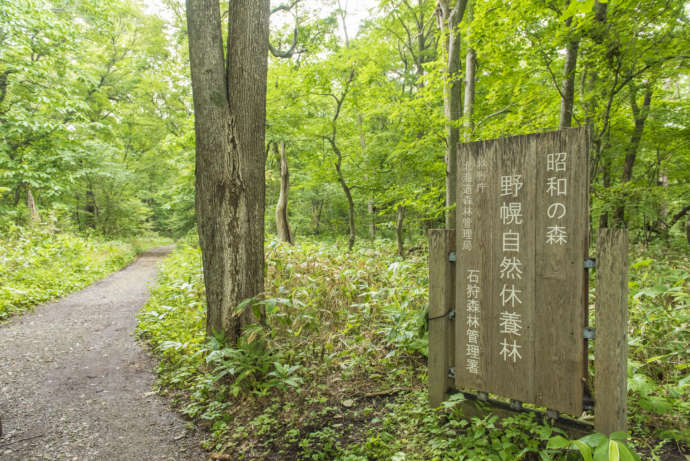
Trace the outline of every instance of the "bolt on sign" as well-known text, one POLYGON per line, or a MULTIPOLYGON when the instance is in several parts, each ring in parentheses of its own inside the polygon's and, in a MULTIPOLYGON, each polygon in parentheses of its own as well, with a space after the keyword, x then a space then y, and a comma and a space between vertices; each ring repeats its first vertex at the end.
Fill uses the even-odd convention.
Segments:
POLYGON ((455 333, 455 386, 460 389, 473 389, 577 415, 582 412, 584 383, 586 375, 586 357, 583 333, 586 316, 586 273, 584 265, 588 247, 588 136, 585 129, 574 129, 463 144, 457 152, 457 209, 455 302, 456 310, 455 333))

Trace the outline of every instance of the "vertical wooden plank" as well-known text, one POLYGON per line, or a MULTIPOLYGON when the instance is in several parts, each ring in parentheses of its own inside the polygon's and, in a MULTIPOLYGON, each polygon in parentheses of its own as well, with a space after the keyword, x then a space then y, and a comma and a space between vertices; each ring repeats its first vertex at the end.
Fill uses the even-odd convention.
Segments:
POLYGON ((596 309, 595 370, 594 384, 595 388, 595 429, 599 432, 607 434, 617 431, 624 431, 626 427, 627 393, 627 308, 628 286, 627 278, 628 256, 628 238, 626 230, 600 229, 597 245, 597 286, 596 309))
POLYGON ((537 194, 538 212, 536 216, 536 259, 537 263, 535 328, 537 332, 535 345, 536 351, 536 384, 536 404, 578 416, 582 413, 584 365, 584 321, 586 309, 584 257, 587 251, 588 239, 588 161, 587 154, 588 142, 586 129, 577 128, 540 135, 537 150, 537 194))
POLYGON ((586 364, 583 337, 586 291, 584 263, 588 242, 588 212, 587 131, 582 129, 571 129, 566 131, 521 136, 464 144, 458 147, 456 242, 458 258, 455 277, 456 298, 455 347, 456 387, 495 393, 508 398, 529 402, 577 415, 582 411, 584 369, 586 364), (565 239, 550 242, 552 227, 557 226, 567 231, 565 239))
POLYGON ((490 357, 488 337, 489 325, 488 321, 489 303, 489 275, 486 270, 491 252, 490 243, 491 220, 490 195, 493 167, 490 156, 484 148, 484 142, 459 145, 457 163, 458 167, 456 243, 458 258, 456 265, 455 281, 456 291, 455 351, 456 389, 466 389, 485 390, 490 357))
MULTIPOLYGON (((448 370, 455 367, 455 350, 456 346, 455 331, 455 323, 456 319, 455 315, 449 316, 447 322, 445 322, 446 328, 446 364, 445 369, 448 370)), ((448 301, 453 312, 457 312, 456 301, 455 273, 456 275, 457 262, 449 262, 449 272, 446 282, 448 289, 448 301)), ((449 252, 456 252, 456 259, 457 261, 456 238, 456 229, 446 230, 448 234, 447 237, 449 252)), ((455 385, 454 377, 450 373, 446 373, 446 389, 453 389, 455 385)))
POLYGON ((494 250, 489 271, 493 277, 491 289, 491 346, 492 370, 490 374, 494 392, 508 398, 528 402, 534 401, 534 308, 535 304, 534 289, 535 262, 534 257, 536 201, 536 173, 535 136, 521 136, 497 140, 496 167, 492 201, 494 234, 492 240, 494 250))
POLYGON ((449 260, 449 253, 455 249, 455 230, 441 230, 431 229, 429 233, 429 332, 428 379, 430 406, 437 407, 442 402, 449 387, 449 365, 453 362, 450 354, 453 346, 452 335, 452 323, 449 318, 449 314, 454 308, 454 290, 453 265, 449 260))

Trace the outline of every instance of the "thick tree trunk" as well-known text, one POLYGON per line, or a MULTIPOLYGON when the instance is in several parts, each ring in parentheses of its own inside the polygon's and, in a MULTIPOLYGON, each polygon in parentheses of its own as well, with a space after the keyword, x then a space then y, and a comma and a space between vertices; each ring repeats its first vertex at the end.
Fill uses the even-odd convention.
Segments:
POLYGON ((31 188, 26 184, 26 202, 29 213, 31 223, 34 224, 39 223, 41 220, 34 198, 31 188))
POLYGON ((398 253, 401 258, 405 258, 404 243, 404 238, 403 225, 405 214, 405 207, 399 204, 397 208, 396 225, 396 233, 398 253))
MULTIPOLYGON (((627 183, 632 179, 633 169, 644 129, 651 102, 652 94, 651 85, 648 85, 645 91, 642 109, 637 105, 636 92, 633 88, 631 92, 631 108, 633 113, 634 123, 634 127, 626 153, 623 170, 621 178, 621 183, 627 183)), ((620 225, 625 225, 625 203, 622 203, 617 206, 614 218, 615 224, 620 225)))
POLYGON ((460 33, 458 26, 464 15, 467 0, 456 0, 451 7, 452 0, 439 0, 439 20, 442 33, 445 41, 446 63, 446 81, 444 85, 444 110, 447 124, 446 145, 446 205, 447 209, 446 216, 446 228, 456 228, 455 217, 456 189, 457 176, 456 159, 457 146, 459 142, 459 120, 463 112, 462 107, 462 83, 459 74, 461 69, 460 48, 460 33))
POLYGON ((231 1, 229 8, 229 29, 226 70, 225 64, 219 5, 216 0, 187 0, 187 11, 196 139, 196 200, 197 222, 202 254, 207 303, 207 335, 222 331, 230 344, 236 342, 244 326, 256 320, 250 308, 239 314, 233 311, 242 300, 258 296, 264 290, 264 239, 265 167, 264 147, 269 0, 231 1))
POLYGON ((282 241, 294 244, 288 221, 288 211, 289 175, 287 155, 286 154, 284 141, 281 141, 279 145, 280 165, 280 193, 278 202, 276 208, 276 222, 278 238, 282 241))

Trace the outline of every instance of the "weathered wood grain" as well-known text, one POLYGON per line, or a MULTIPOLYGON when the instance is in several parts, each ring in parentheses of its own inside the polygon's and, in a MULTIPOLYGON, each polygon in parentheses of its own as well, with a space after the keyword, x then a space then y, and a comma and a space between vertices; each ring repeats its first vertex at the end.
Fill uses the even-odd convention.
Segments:
POLYGON ((455 348, 456 387, 495 393, 508 398, 533 403, 577 416, 581 413, 586 360, 583 333, 586 304, 584 260, 588 246, 588 208, 587 133, 585 129, 570 129, 562 131, 463 144, 458 148, 457 219, 456 245, 458 257, 455 279, 457 315, 455 330, 456 341, 455 348), (480 304, 479 329, 480 363, 478 373, 473 373, 468 365, 471 323, 468 273, 479 269, 480 304), (557 225, 568 232, 565 240, 547 242, 548 227, 557 225), (564 154, 559 171, 548 171, 546 159, 548 154, 564 154), (519 274, 508 275, 503 270, 507 260, 518 261, 519 274), (504 183, 512 177, 521 185, 509 194, 504 183), (555 181, 563 187, 563 193, 554 192, 548 181, 555 181), (506 238, 520 241, 518 246, 505 245, 506 238), (467 247, 467 225, 471 230, 471 248, 467 247), (483 180, 479 178, 482 163, 488 172, 483 180), (511 328, 506 322, 510 316, 519 320, 511 328), (477 187, 482 180, 486 188, 477 187), (511 300, 510 291, 518 298, 511 300))
POLYGON ((485 289, 490 283, 490 273, 483 269, 490 264, 491 250, 483 236, 490 232, 491 217, 489 197, 493 179, 489 173, 493 168, 491 156, 477 149, 477 144, 462 144, 458 154, 459 165, 458 169, 456 245, 458 257, 456 265, 455 283, 456 287, 455 360, 456 377, 455 386, 459 389, 469 389, 484 390, 488 372, 490 356, 489 351, 488 319, 485 307, 489 301, 489 291, 485 289), (478 346, 479 351, 477 373, 473 372, 469 364, 471 354, 469 347, 478 346), (470 283, 471 271, 479 271, 477 283, 470 283), (475 345, 468 333, 473 330, 479 334, 475 345), (478 285, 478 291, 470 296, 468 292, 470 285, 478 285), (473 324, 469 317, 477 319, 478 324, 473 324), (470 308, 470 301, 477 302, 470 308), (487 173, 479 175, 480 169, 487 173))
POLYGON ((589 143, 586 129, 570 129, 544 134, 538 138, 537 155, 537 202, 539 211, 536 216, 536 281, 535 328, 538 333, 535 338, 536 360, 536 404, 578 416, 582 413, 584 383, 583 373, 586 356, 584 352, 584 321, 587 302, 584 289, 587 275, 584 264, 588 249, 589 196, 587 147, 589 143), (547 244, 549 227, 559 225, 566 230, 567 244, 547 244), (553 178, 559 181, 564 180, 565 196, 549 190, 548 183, 553 178), (562 158, 565 171, 548 164, 555 154, 566 154, 562 158), (549 217, 549 207, 554 207, 555 216, 549 217), (565 215, 559 218, 564 209, 565 215))
POLYGON ((595 430, 605 434, 625 430, 626 424, 627 396, 627 310, 628 285, 627 278, 628 256, 628 238, 626 230, 616 229, 600 229, 597 244, 597 277, 595 358, 594 362, 595 368, 594 384, 595 392, 595 430))
POLYGON ((535 293, 534 286, 535 274, 534 251, 535 247, 536 185, 536 164, 535 147, 538 140, 535 136, 521 136, 495 140, 497 146, 495 175, 497 179, 492 207, 496 211, 492 241, 494 252, 491 266, 487 268, 494 276, 491 291, 492 297, 491 338, 491 355, 493 362, 491 377, 493 392, 505 397, 526 402, 534 402, 535 334, 535 293), (506 321, 504 315, 519 315, 519 332, 510 335, 501 324, 506 321), (519 179, 520 188, 514 194, 506 194, 501 185, 502 177, 519 179), (501 265, 504 260, 519 261, 520 274, 515 271, 501 271, 501 265), (501 216, 501 207, 505 210, 518 205, 520 211, 519 216, 501 216), (518 236, 518 245, 512 245, 507 236, 518 236), (514 291, 516 297, 512 300, 508 293, 514 291), (517 354, 511 359, 510 352, 517 354), (500 295, 505 290, 506 294, 500 295))
POLYGON ((453 362, 452 351, 454 343, 452 322, 449 317, 449 313, 454 309, 454 264, 449 261, 449 253, 455 250, 455 242, 456 236, 454 230, 429 230, 429 308, 428 312, 429 322, 429 329, 428 380, 430 405, 437 408, 443 400, 451 384, 448 377, 449 369, 453 362))

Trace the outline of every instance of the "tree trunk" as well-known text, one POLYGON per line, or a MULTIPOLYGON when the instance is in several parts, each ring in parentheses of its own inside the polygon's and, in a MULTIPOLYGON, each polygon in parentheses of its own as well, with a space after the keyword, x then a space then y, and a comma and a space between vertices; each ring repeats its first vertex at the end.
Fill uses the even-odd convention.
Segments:
POLYGON ((312 218, 314 226, 314 231, 315 235, 320 235, 320 224, 321 216, 324 204, 324 200, 319 199, 317 200, 312 200, 312 218))
POLYGON ((29 185, 27 183, 26 188, 26 194, 27 192, 26 200, 27 208, 29 212, 30 220, 32 224, 38 224, 41 220, 40 216, 37 209, 32 191, 29 185))
POLYGON ((207 334, 222 333, 230 344, 235 344, 245 325, 256 321, 250 307, 239 313, 233 312, 240 301, 258 296, 264 289, 265 117, 269 8, 269 0, 231 1, 229 8, 229 27, 226 68, 223 50, 223 39, 219 3, 215 0, 187 0, 187 13, 196 138, 196 200, 197 224, 202 254, 207 303, 207 334))
POLYGON ((293 240, 288 221, 288 211, 289 175, 288 162, 286 154, 284 141, 281 141, 279 146, 280 160, 280 193, 278 202, 276 208, 276 222, 277 232, 279 240, 293 244, 293 240))
MULTIPOLYGON (((465 84, 464 111, 463 115, 464 123, 464 142, 469 142, 472 138, 474 127, 473 113, 474 111, 475 87, 476 53, 473 48, 468 47, 465 59, 465 84)), ((467 7, 467 23, 471 24, 473 17, 474 2, 469 0, 467 7)))
POLYGON ((690 243, 690 214, 688 214, 686 222, 686 226, 685 231, 686 229, 686 238, 689 245, 690 243))
POLYGON ((337 144, 337 122, 344 102, 350 89, 350 86, 354 80, 356 70, 352 69, 342 91, 340 97, 334 94, 329 95, 335 99, 336 103, 335 111, 332 120, 331 135, 325 137, 329 142, 336 157, 335 167, 338 179, 345 194, 348 202, 349 214, 348 225, 349 223, 349 240, 348 247, 351 252, 354 245, 355 239, 355 226, 354 205, 350 189, 345 180, 341 170, 342 162, 342 153, 337 144))
POLYGON ((455 217, 456 189, 457 176, 456 159, 457 146, 459 142, 459 130, 458 121, 463 113, 461 96, 462 86, 459 74, 461 68, 460 51, 460 33, 458 26, 464 14, 467 0, 456 0, 451 7, 452 0, 439 0, 439 18, 440 26, 445 42, 446 62, 444 90, 444 110, 447 124, 446 145, 446 198, 445 203, 447 208, 446 217, 446 229, 456 228, 455 217))
POLYGON ((355 241, 355 215, 354 204, 350 189, 345 180, 341 170, 342 158, 341 152, 334 141, 331 140, 331 144, 333 149, 336 154, 337 158, 335 165, 337 176, 347 200, 348 204, 349 216, 348 222, 349 228, 349 234, 348 249, 352 251, 355 241))
MULTIPOLYGON (((374 201, 373 197, 369 197, 367 204, 367 211, 370 219, 369 226, 369 236, 371 240, 375 240, 376 228, 376 223, 374 205, 374 201)), ((360 142, 361 153, 364 159, 366 157, 366 141, 364 132, 363 127, 363 118, 360 112, 358 115, 358 123, 360 142)), ((365 175, 365 179, 368 183, 368 175, 365 175)))
POLYGON ((375 240, 376 236, 376 216, 375 212, 374 199, 370 198, 367 204, 368 213, 370 217, 369 229, 369 233, 371 240, 375 240))
MULTIPOLYGON (((566 51, 563 74, 563 85, 561 97, 561 105, 559 129, 564 129, 571 126, 573 114, 575 87, 575 78, 579 43, 579 39, 570 39, 567 44, 566 51)), ((574 33, 570 29, 572 22, 572 16, 566 20, 565 24, 569 34, 574 33)), ((570 2, 566 1, 566 8, 570 2)))
POLYGON ((405 258, 404 243, 404 238, 403 225, 405 214, 405 207, 399 204, 397 208, 396 227, 396 233, 398 253, 401 258, 405 258))
POLYGON ((0 75, 0 104, 3 102, 7 94, 8 78, 9 75, 15 71, 12 70, 4 70, 0 75))
POLYGON ((96 219, 98 215, 98 209, 95 198, 95 194, 93 188, 93 183, 89 180, 85 194, 85 203, 84 207, 85 215, 85 223, 87 228, 96 229, 96 219))
MULTIPOLYGON (((605 189, 609 188, 611 184, 611 166, 610 153, 602 153, 603 157, 602 174, 602 184, 605 189)), ((599 228, 601 229, 609 227, 609 219, 608 212, 603 212, 600 216, 599 228)))
MULTIPOLYGON (((634 87, 631 92, 631 108, 633 113, 634 127, 626 153, 623 171, 621 178, 621 183, 628 183, 632 178, 634 165, 644 129, 645 124, 651 103, 652 93, 651 85, 648 84, 645 92, 642 109, 637 105, 636 94, 634 87)), ((614 217, 614 221, 616 225, 625 225, 625 202, 618 204, 614 217)))

